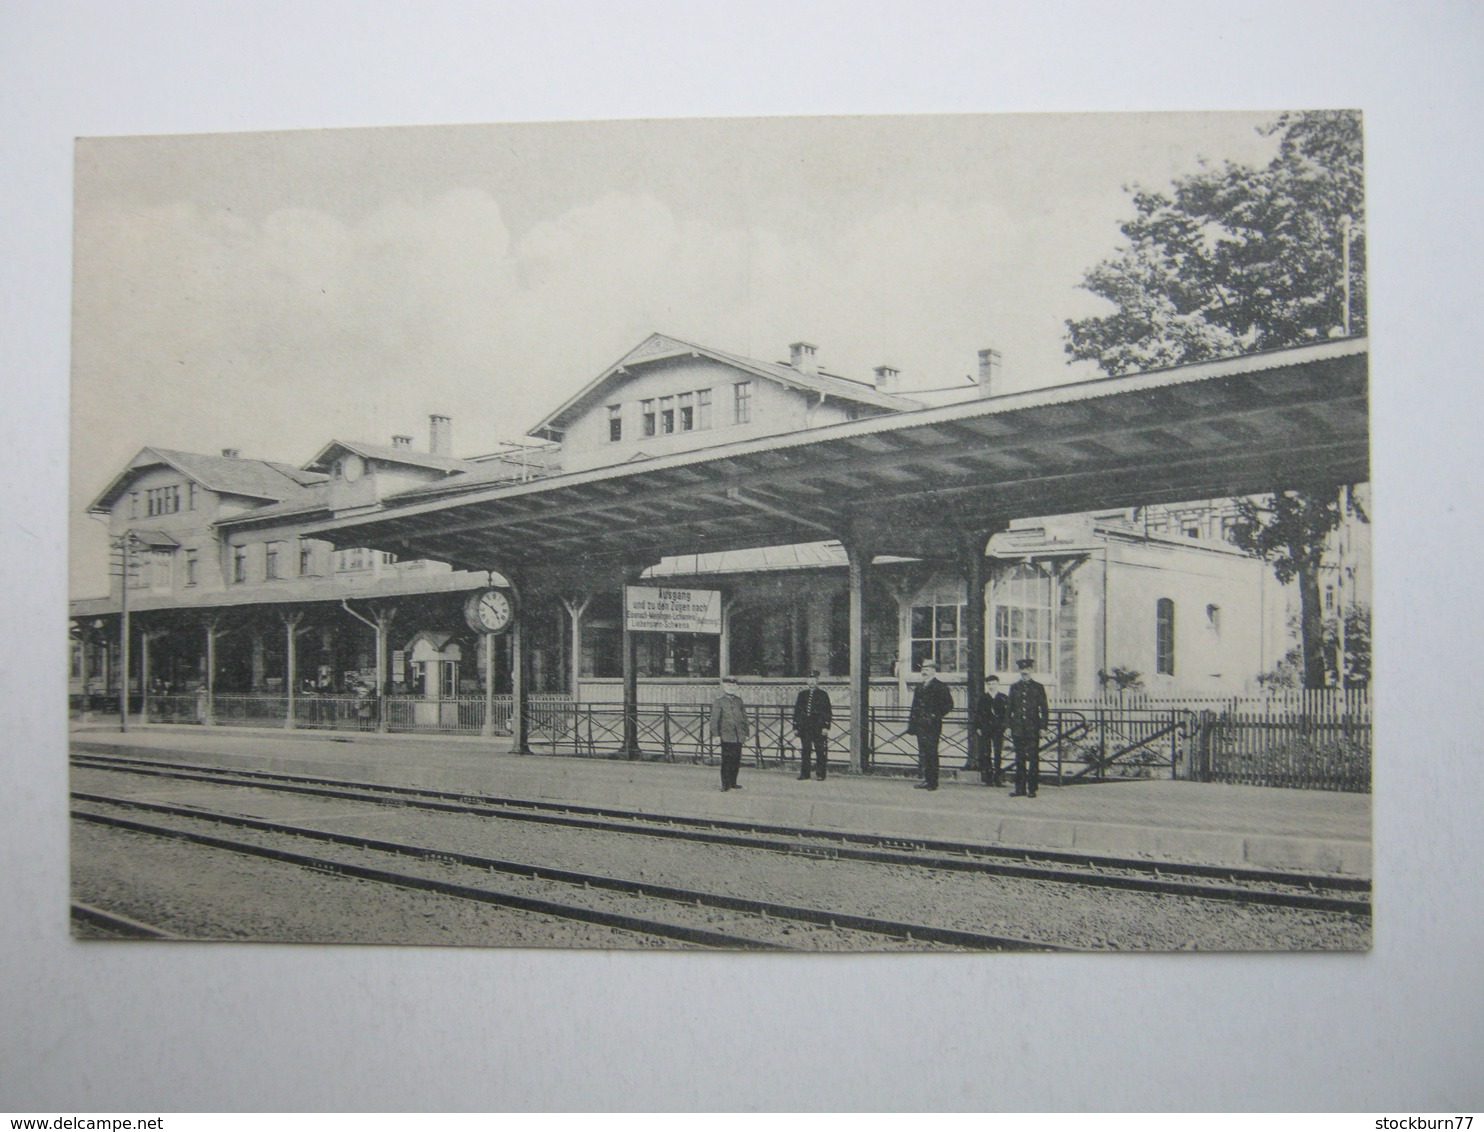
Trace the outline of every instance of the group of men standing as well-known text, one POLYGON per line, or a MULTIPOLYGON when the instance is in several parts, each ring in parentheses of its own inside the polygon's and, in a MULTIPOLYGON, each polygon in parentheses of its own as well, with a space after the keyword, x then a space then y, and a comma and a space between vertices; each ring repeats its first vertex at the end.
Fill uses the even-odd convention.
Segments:
MULTIPOLYGON (((1040 734, 1049 724, 1049 707, 1045 687, 1032 678, 1033 660, 1023 658, 1018 664, 1020 676, 1007 693, 1000 690, 997 676, 987 676, 985 687, 969 708, 971 734, 979 742, 981 779, 987 786, 1003 787, 1003 733, 1009 729, 1015 758, 1012 796, 1038 796, 1040 734)), ((927 657, 920 666, 921 680, 914 690, 906 732, 916 738, 923 779, 915 787, 936 791, 940 782, 939 745, 943 722, 955 705, 949 687, 938 679, 935 660, 927 657)), ((833 718, 829 694, 819 686, 819 673, 814 671, 795 701, 792 722, 801 746, 800 781, 813 777, 824 782, 827 772, 826 741, 833 718)), ((722 678, 722 695, 711 705, 710 732, 721 748, 721 791, 741 789, 737 782, 742 746, 751 731, 748 718, 734 678, 722 678)))
MULTIPOLYGON (((1040 734, 1049 724, 1049 705, 1044 686, 1032 678, 1033 661, 1025 658, 1019 662, 1020 679, 1012 685, 1008 694, 999 690, 997 676, 991 675, 969 710, 971 733, 979 742, 981 779, 987 786, 1003 786, 1002 764, 1004 733, 1009 728, 1015 756, 1013 796, 1037 796, 1039 781, 1040 734)), ((916 785, 918 789, 937 790, 939 783, 939 743, 943 721, 954 706, 949 688, 937 679, 936 663, 930 657, 921 664, 921 681, 914 691, 906 733, 916 737, 923 780, 916 785)))

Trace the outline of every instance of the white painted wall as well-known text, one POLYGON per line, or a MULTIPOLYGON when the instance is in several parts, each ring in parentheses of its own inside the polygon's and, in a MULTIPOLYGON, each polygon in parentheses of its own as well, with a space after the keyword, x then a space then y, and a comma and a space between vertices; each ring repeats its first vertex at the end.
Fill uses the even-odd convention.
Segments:
POLYGON ((563 441, 562 465, 565 472, 623 463, 642 453, 652 457, 694 450, 848 420, 846 402, 826 398, 821 406, 817 395, 809 394, 708 358, 683 358, 647 364, 620 384, 614 385, 568 426, 563 441), (711 428, 646 437, 642 435, 641 401, 709 389, 713 392, 711 428), (733 385, 740 381, 751 381, 751 422, 741 424, 735 421, 733 385), (622 405, 623 437, 618 443, 609 440, 608 405, 622 405))

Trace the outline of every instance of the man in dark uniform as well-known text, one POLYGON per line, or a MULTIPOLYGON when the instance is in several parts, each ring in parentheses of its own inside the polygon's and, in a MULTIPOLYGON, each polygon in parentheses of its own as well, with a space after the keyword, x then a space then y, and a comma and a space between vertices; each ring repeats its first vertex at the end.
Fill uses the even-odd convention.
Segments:
POLYGON ((938 749, 943 719, 953 710, 953 699, 948 687, 937 679, 937 669, 933 659, 927 658, 921 664, 921 681, 915 690, 910 710, 907 733, 916 737, 924 780, 916 785, 918 789, 937 790, 939 782, 939 760, 938 749))
POLYGON ((815 776, 820 781, 825 781, 827 771, 826 734, 832 722, 832 706, 828 693, 819 687, 819 671, 810 671, 808 687, 799 693, 793 711, 793 727, 800 740, 801 756, 800 781, 810 778, 811 750, 814 756, 815 776))
POLYGON ((1044 687, 1033 679, 1031 672, 1035 662, 1027 657, 1018 662, 1021 678, 1011 687, 1008 697, 1008 721, 1016 758, 1012 796, 1036 796, 1039 782, 1039 764, 1040 732, 1049 725, 1049 707, 1044 687))
POLYGON ((998 677, 992 674, 986 677, 986 685, 975 706, 973 714, 973 728, 979 740, 981 756, 980 767, 982 783, 997 787, 1003 785, 1002 762, 1004 732, 1008 719, 1009 704, 1007 695, 999 689, 998 677))

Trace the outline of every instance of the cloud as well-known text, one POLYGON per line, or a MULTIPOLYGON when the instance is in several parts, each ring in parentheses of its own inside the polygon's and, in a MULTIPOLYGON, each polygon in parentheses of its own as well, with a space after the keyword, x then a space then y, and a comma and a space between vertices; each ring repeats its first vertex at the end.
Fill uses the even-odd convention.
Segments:
POLYGON ((283 208, 256 219, 184 202, 150 206, 109 203, 78 218, 75 504, 79 509, 137 448, 149 443, 210 452, 226 444, 261 457, 301 462, 332 437, 384 441, 398 431, 424 437, 428 412, 452 414, 456 451, 475 454, 519 434, 655 329, 765 359, 778 359, 798 337, 815 341, 825 368, 866 380, 877 364, 892 363, 919 386, 954 384, 973 368, 975 349, 992 343, 1006 352, 1008 370, 1060 324, 1025 317, 1036 236, 991 205, 899 204, 825 231, 787 235, 763 225, 724 227, 639 193, 609 193, 537 222, 515 238, 490 192, 467 187, 422 200, 390 201, 352 220, 311 208, 283 208))

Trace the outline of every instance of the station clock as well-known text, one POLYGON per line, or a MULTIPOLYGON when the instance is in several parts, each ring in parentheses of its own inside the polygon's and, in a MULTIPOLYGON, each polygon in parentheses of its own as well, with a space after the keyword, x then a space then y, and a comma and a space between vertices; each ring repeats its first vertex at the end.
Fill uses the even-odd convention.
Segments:
POLYGON ((484 634, 495 634, 503 632, 509 628, 514 619, 514 604, 508 591, 497 588, 487 588, 471 593, 464 605, 464 615, 469 626, 476 632, 484 634))

